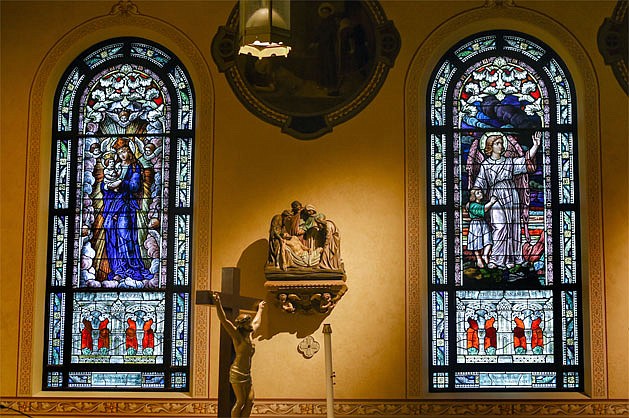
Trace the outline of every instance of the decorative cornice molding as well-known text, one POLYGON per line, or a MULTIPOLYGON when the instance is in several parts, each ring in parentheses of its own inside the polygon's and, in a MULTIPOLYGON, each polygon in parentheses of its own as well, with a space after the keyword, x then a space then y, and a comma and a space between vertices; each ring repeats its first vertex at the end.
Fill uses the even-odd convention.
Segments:
MULTIPOLYGON (((361 401, 335 401, 334 414, 340 416, 352 417, 363 416, 405 417, 412 416, 432 417, 451 416, 489 417, 503 416, 525 417, 548 416, 590 417, 611 416, 627 416, 629 412, 629 400, 589 401, 522 401, 504 400, 471 402, 467 401, 438 401, 365 400, 361 401)), ((76 398, 4 398, 0 403, 5 406, 31 415, 64 417, 83 416, 88 414, 92 417, 156 417, 176 416, 199 417, 215 416, 217 412, 217 400, 211 399, 202 401, 196 400, 153 400, 120 398, 107 400, 76 398)), ((263 400, 255 401, 252 416, 325 416, 327 411, 326 402, 322 400, 263 400)))
MULTIPOLYGON (((469 28, 480 22, 485 22, 484 29, 503 29, 504 19, 508 18, 534 30, 542 29, 563 46, 574 62, 573 75, 579 73, 581 82, 577 84, 578 109, 599 109, 599 90, 592 63, 585 49, 565 27, 550 17, 533 10, 512 5, 507 8, 497 4, 503 2, 489 1, 487 5, 460 14, 445 22, 434 31, 417 50, 409 69, 405 88, 406 170, 406 199, 407 349, 407 396, 413 398, 422 396, 425 386, 420 370, 427 358, 422 349, 422 339, 425 332, 422 300, 426 301, 425 265, 425 249, 422 240, 426 233, 425 220, 425 142, 425 95, 428 79, 433 70, 431 59, 444 55, 451 46, 452 34, 460 34, 460 40, 478 31, 469 28)), ((587 254, 581 254, 587 261, 587 270, 583 270, 584 290, 589 295, 588 317, 583 318, 590 335, 586 368, 591 374, 591 384, 585 386, 592 397, 601 399, 607 396, 607 364, 605 300, 602 241, 602 222, 599 112, 593 111, 580 111, 578 123, 581 144, 586 157, 580 181, 586 192, 581 194, 581 202, 587 209, 583 218, 582 241, 587 244, 587 254)))
MULTIPOLYGON (((39 250, 39 242, 46 239, 47 230, 38 228, 41 217, 47 213, 40 213, 40 196, 47 194, 48 182, 40 183, 41 147, 50 148, 51 137, 43 137, 42 122, 49 119, 43 115, 44 103, 44 94, 54 71, 63 57, 76 48, 81 39, 97 31, 111 31, 113 37, 115 29, 124 24, 127 33, 134 34, 132 28, 159 34, 167 39, 181 51, 178 58, 190 63, 192 80, 195 90, 211 96, 214 90, 208 65, 196 45, 179 30, 164 21, 140 14, 136 6, 130 1, 123 0, 113 7, 109 15, 100 16, 85 22, 72 30, 55 44, 42 61, 34 80, 29 104, 26 193, 24 232, 23 259, 20 323, 17 395, 30 396, 33 389, 33 379, 39 382, 40 376, 33 376, 34 321, 43 321, 43 318, 34 319, 36 290, 45 284, 45 277, 36 277, 38 260, 46 260, 46 253, 39 250)), ((195 289, 208 289, 210 280, 209 275, 211 218, 213 131, 207 124, 211 123, 213 112, 213 100, 199 101, 196 127, 195 194, 194 258, 193 265, 195 289)), ((190 383, 195 397, 207 397, 209 393, 209 314, 206 310, 195 308, 194 312, 195 328, 192 341, 194 352, 192 368, 194 381, 190 383)))

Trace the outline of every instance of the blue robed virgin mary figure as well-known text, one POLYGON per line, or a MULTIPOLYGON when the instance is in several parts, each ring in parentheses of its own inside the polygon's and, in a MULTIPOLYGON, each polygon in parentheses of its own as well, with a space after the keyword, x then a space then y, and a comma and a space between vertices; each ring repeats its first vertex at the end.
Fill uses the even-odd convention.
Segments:
POLYGON ((102 182, 100 186, 103 197, 103 227, 105 234, 105 247, 109 268, 106 279, 122 283, 130 279, 137 281, 149 280, 153 278, 153 274, 148 270, 142 259, 142 253, 140 248, 138 226, 138 212, 141 208, 139 203, 143 192, 143 168, 136 158, 129 144, 129 139, 120 137, 113 146, 120 161, 121 170, 119 179, 112 182, 102 182))

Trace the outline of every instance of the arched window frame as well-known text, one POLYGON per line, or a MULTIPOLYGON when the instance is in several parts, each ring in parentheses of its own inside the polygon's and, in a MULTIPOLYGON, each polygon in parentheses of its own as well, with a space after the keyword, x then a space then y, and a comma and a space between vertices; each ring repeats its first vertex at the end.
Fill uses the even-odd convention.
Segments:
MULTIPOLYGON (((547 45, 525 34, 508 31, 491 31, 470 36, 453 47, 438 63, 428 84, 426 116, 427 137, 427 188, 428 276, 429 378, 428 387, 430 391, 583 391, 583 323, 581 315, 581 288, 579 242, 579 211, 577 159, 576 96, 573 83, 564 63, 547 45), (553 202, 552 210, 548 210, 547 228, 550 233, 546 243, 551 249, 554 261, 547 259, 549 282, 544 288, 550 290, 553 309, 553 362, 529 366, 520 364, 502 365, 457 363, 457 340, 456 311, 456 291, 461 289, 462 268, 457 271, 457 257, 463 257, 454 250, 460 247, 460 231, 455 231, 462 222, 455 215, 462 205, 463 186, 455 193, 464 166, 455 172, 456 161, 454 147, 448 145, 464 131, 456 127, 453 100, 457 84, 466 70, 492 56, 505 56, 519 60, 535 70, 548 92, 548 112, 544 117, 542 146, 544 161, 538 155, 538 162, 549 165, 550 173, 544 172, 552 184, 550 193, 543 202, 553 202), (549 370, 554 374, 554 381, 542 377, 538 385, 484 385, 481 381, 491 380, 490 374, 510 371, 514 373, 543 372, 549 370), (564 337, 572 313, 575 327, 573 334, 576 364, 565 364, 566 343, 571 341, 564 337), (569 235, 562 233, 560 214, 573 213, 569 235), (559 174, 568 173, 569 188, 565 191, 561 190, 559 174), (576 296, 569 314, 565 314, 561 306, 567 306, 568 295, 576 296), (570 149, 560 149, 562 136, 570 149), (566 243, 573 246, 570 254, 564 250, 566 243), (562 254, 573 258, 569 266, 566 262, 562 254), (574 280, 561 280, 569 273, 573 275, 574 280), (519 37, 522 43, 512 41, 519 37), (563 172, 559 166, 567 167, 563 172)), ((530 130, 511 130, 509 131, 520 135, 530 130)), ((492 132, 501 129, 485 129, 492 132)))
MULTIPOLYGON (((63 75, 56 91, 54 104, 49 223, 43 386, 44 390, 188 391, 190 386, 190 357, 191 267, 193 164, 195 112, 194 91, 189 74, 178 58, 164 47, 142 38, 123 37, 103 41, 80 54, 63 75), (88 124, 82 121, 84 108, 83 103, 100 76, 120 70, 128 64, 135 74, 143 73, 157 82, 149 86, 157 88, 156 107, 164 104, 162 130, 135 135, 141 139, 162 141, 161 157, 154 160, 162 163, 161 173, 169 173, 160 180, 163 187, 156 192, 164 200, 155 217, 160 219, 160 225, 144 228, 158 230, 157 245, 152 249, 160 255, 151 257, 159 272, 156 284, 145 284, 139 291, 126 286, 110 289, 87 286, 81 277, 83 247, 77 243, 82 235, 77 226, 85 215, 82 206, 85 169, 81 174, 77 167, 90 157, 82 144, 88 144, 89 139, 107 136, 97 132, 88 133, 88 124), (155 323, 156 344, 155 355, 138 352, 135 361, 125 361, 122 350, 111 356, 119 358, 109 363, 93 363, 76 351, 79 336, 73 331, 75 296, 78 292, 98 299, 106 294, 131 297, 134 293, 138 295, 138 305, 152 300, 156 312, 163 309, 162 324, 155 323), (171 99, 160 103, 161 98, 171 99)), ((132 137, 130 133, 123 130, 108 136, 132 137)), ((152 168, 153 173, 161 172, 156 168, 152 168)))

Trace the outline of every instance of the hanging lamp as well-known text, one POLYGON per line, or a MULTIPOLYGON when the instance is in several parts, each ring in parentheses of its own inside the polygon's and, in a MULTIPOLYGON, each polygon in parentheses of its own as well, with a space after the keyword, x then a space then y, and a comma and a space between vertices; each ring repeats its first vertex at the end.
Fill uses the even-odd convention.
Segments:
POLYGON ((240 54, 246 54, 262 58, 274 56, 287 56, 291 49, 288 43, 290 39, 290 0, 239 0, 240 14, 240 54))

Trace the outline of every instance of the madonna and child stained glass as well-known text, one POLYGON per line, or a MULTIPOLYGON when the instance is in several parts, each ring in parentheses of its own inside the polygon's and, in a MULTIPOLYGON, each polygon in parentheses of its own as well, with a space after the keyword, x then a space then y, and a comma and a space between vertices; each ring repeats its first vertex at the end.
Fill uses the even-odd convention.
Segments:
POLYGON ((187 390, 189 381, 190 275, 190 240, 192 220, 193 90, 184 68, 170 52, 145 40, 121 38, 98 45, 81 55, 67 71, 58 88, 54 128, 49 247, 46 345, 43 382, 44 389, 117 390, 187 390))
POLYGON ((581 286, 579 269, 576 136, 574 91, 565 66, 546 45, 523 34, 503 30, 476 35, 454 47, 436 67, 428 93, 428 188, 430 325, 430 391, 491 390, 543 391, 548 390, 578 391, 583 389, 582 333, 580 304, 581 286))

